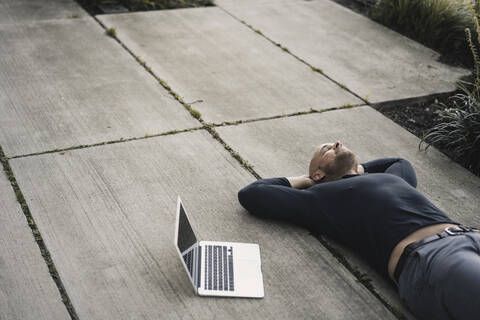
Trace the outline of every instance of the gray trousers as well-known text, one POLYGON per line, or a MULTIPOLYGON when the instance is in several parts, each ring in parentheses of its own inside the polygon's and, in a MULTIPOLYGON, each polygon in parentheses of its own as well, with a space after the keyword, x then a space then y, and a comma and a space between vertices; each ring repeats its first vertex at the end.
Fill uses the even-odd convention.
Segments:
POLYGON ((401 272, 398 283, 399 295, 406 306, 418 319, 439 320, 447 319, 466 320, 480 319, 480 232, 470 232, 463 234, 445 237, 428 243, 411 252, 401 272))

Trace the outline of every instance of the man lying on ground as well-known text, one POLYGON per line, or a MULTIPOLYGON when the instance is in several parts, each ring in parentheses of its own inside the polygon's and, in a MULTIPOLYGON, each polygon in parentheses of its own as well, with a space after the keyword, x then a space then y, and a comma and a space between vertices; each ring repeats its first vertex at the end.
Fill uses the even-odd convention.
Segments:
POLYGON ((416 189, 417 181, 413 167, 408 161, 400 158, 379 159, 359 165, 356 156, 339 142, 324 144, 317 148, 311 160, 307 175, 297 177, 265 179, 259 180, 240 190, 238 196, 240 203, 252 214, 263 217, 286 220, 305 227, 316 233, 322 234, 345 244, 358 253, 381 274, 392 279, 397 286, 400 297, 413 314, 420 319, 480 319, 480 230, 463 226, 449 218, 416 189))

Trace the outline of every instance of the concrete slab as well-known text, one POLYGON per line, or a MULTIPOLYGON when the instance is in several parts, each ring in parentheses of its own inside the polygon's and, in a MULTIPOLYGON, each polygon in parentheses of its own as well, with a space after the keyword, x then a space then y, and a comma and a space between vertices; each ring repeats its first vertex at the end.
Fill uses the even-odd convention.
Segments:
POLYGON ((69 318, 67 310, 61 299, 59 291, 50 275, 46 264, 35 241, 29 226, 12 189, 2 169, 0 169, 0 292, 0 319, 29 319, 36 320, 65 319, 69 318))
POLYGON ((458 78, 469 73, 467 70, 447 66, 436 61, 439 54, 334 2, 327 0, 296 1, 286 0, 239 1, 231 0, 215 0, 216 4, 260 31, 272 40, 285 46, 293 53, 314 66, 322 69, 328 76, 345 85, 355 93, 373 103, 414 97, 455 90, 455 84, 458 78))
MULTIPOLYGON (((450 160, 443 154, 432 148, 425 153, 418 150, 419 139, 405 130, 370 107, 358 107, 358 108, 270 120, 232 126, 217 128, 221 138, 254 167, 255 171, 263 177, 286 176, 293 176, 307 173, 309 163, 315 147, 321 143, 339 140, 356 153, 361 162, 368 161, 376 158, 396 156, 405 158, 412 162, 418 176, 418 189, 451 217, 468 225, 480 225, 480 216, 477 211, 480 206, 480 179, 450 160)), ((345 253, 349 262, 374 280, 374 285, 380 294, 393 305, 406 312, 392 286, 380 277, 351 252, 337 246, 345 253)))
POLYGON ((198 122, 145 71, 115 40, 105 35, 103 29, 91 17, 81 19, 59 20, 26 24, 0 25, 0 97, 0 142, 7 156, 19 155, 125 138, 134 137, 197 126, 198 122))
POLYGON ((202 114, 203 118, 210 122, 218 122, 248 119, 309 110, 313 107, 319 109, 359 103, 360 101, 322 76, 266 40, 218 8, 199 8, 97 16, 104 24, 117 30, 119 38, 137 55, 144 59, 159 77, 163 79, 187 102, 202 100, 194 105, 202 114))
POLYGON ((89 15, 73 0, 0 0, 0 24, 9 24, 29 22, 56 19, 63 19, 84 17, 89 15))
POLYGON ((395 319, 393 315, 345 270, 316 240, 301 229, 275 223, 267 225, 244 212, 237 200, 237 190, 254 180, 225 149, 206 132, 197 131, 59 153, 15 159, 11 161, 12 167, 72 301, 80 319, 291 319, 395 319), (195 294, 173 246, 175 210, 177 194, 181 195, 197 232, 201 239, 255 242, 260 244, 266 297, 263 299, 241 299, 199 298, 195 294))

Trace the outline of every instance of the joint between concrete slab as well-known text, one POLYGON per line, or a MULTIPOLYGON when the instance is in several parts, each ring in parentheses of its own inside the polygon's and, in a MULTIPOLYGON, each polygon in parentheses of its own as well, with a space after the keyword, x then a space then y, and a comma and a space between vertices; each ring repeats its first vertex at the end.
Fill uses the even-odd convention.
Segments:
POLYGON ((152 76, 156 79, 159 84, 167 90, 169 94, 173 96, 179 103, 183 105, 186 110, 196 119, 203 125, 204 121, 201 117, 201 113, 197 110, 190 106, 191 105, 183 101, 183 99, 162 79, 155 74, 150 66, 146 65, 148 64, 138 56, 119 39, 115 30, 113 27, 107 28, 99 19, 94 16, 92 16, 100 25, 101 27, 105 29, 105 34, 111 37, 117 41, 143 68, 152 76))
POLYGON ((285 114, 266 117, 262 117, 251 119, 228 121, 217 123, 209 123, 209 125, 216 127, 230 126, 235 125, 248 123, 255 122, 272 120, 282 118, 292 117, 311 114, 321 113, 338 110, 348 109, 365 106, 365 104, 358 104, 354 105, 350 104, 345 104, 338 107, 333 107, 325 109, 317 109, 311 108, 308 110, 285 114))
MULTIPOLYGON (((219 135, 217 131, 215 130, 214 125, 208 123, 203 120, 199 111, 191 107, 191 104, 184 102, 180 95, 171 88, 166 81, 157 76, 144 60, 134 54, 135 53, 131 50, 117 37, 116 32, 110 31, 114 28, 108 28, 98 19, 95 16, 94 18, 108 33, 108 35, 115 39, 123 48, 133 56, 140 65, 144 67, 146 71, 156 79, 160 85, 166 89, 178 102, 182 104, 187 111, 196 119, 202 124, 202 129, 206 130, 211 134, 213 138, 217 140, 241 165, 255 177, 258 179, 261 177, 253 170, 253 167, 228 145, 225 142, 219 135)), ((197 100, 191 103, 195 103, 202 100, 197 100)))
POLYGON ((72 320, 78 320, 79 318, 72 303, 64 286, 60 276, 51 257, 50 253, 46 246, 39 230, 22 193, 15 177, 1 146, 0 147, 0 162, 7 177, 10 183, 23 212, 27 221, 28 225, 31 229, 34 238, 40 250, 40 252, 48 268, 49 272, 59 291, 63 302, 72 320))
POLYGON ((371 282, 373 281, 365 274, 359 271, 358 268, 353 267, 347 260, 324 236, 317 234, 310 233, 318 240, 337 260, 340 263, 356 277, 358 282, 360 283, 370 291, 390 312, 400 320, 407 320, 406 316, 399 310, 387 302, 377 291, 371 282))
POLYGON ((240 164, 243 167, 257 179, 261 179, 261 176, 254 170, 252 165, 251 165, 237 152, 231 147, 223 140, 215 129, 214 125, 210 124, 205 124, 204 128, 211 134, 213 138, 219 142, 240 164))
POLYGON ((278 47, 288 54, 297 59, 297 60, 310 67, 312 71, 316 72, 320 74, 330 81, 334 83, 341 88, 346 91, 353 95, 365 103, 365 104, 370 105, 370 102, 368 101, 368 97, 362 97, 347 87, 346 85, 335 80, 331 77, 324 73, 322 69, 311 65, 311 64, 306 61, 293 53, 286 47, 282 46, 281 44, 276 42, 272 39, 268 37, 260 30, 255 28, 243 20, 240 19, 222 7, 217 5, 217 7, 253 31, 267 40, 274 45, 278 47))
POLYGON ((74 146, 63 148, 28 154, 13 156, 6 159, 11 159, 22 158, 46 154, 63 152, 68 151, 81 149, 101 146, 111 144, 121 143, 126 142, 147 139, 162 136, 171 135, 186 132, 194 131, 199 130, 205 128, 202 126, 198 126, 200 127, 196 127, 178 130, 172 130, 157 134, 147 134, 141 137, 136 137, 124 139, 124 138, 91 144, 74 146))

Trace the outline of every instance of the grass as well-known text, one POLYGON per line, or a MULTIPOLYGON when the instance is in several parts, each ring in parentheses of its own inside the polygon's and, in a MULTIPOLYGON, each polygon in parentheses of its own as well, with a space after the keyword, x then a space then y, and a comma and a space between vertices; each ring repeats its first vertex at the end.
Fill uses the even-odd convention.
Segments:
POLYGON ((110 28, 106 30, 105 33, 107 35, 113 38, 116 38, 117 36, 116 29, 114 28, 110 28))
POLYGON ((465 36, 473 62, 473 80, 471 83, 463 82, 459 84, 461 92, 451 97, 448 102, 447 108, 439 114, 442 121, 427 131, 421 142, 419 147, 421 147, 423 142, 427 144, 426 149, 432 144, 443 150, 455 160, 476 174, 480 176, 480 59, 477 48, 480 46, 480 25, 478 19, 480 11, 480 0, 474 0, 473 4, 467 6, 473 18, 475 29, 474 36, 468 27, 465 31, 465 36))
POLYGON ((379 0, 370 13, 371 18, 398 32, 399 32, 441 53, 447 61, 460 63, 466 66, 472 65, 470 52, 464 31, 466 27, 474 31, 474 22, 471 11, 463 0, 379 0))

